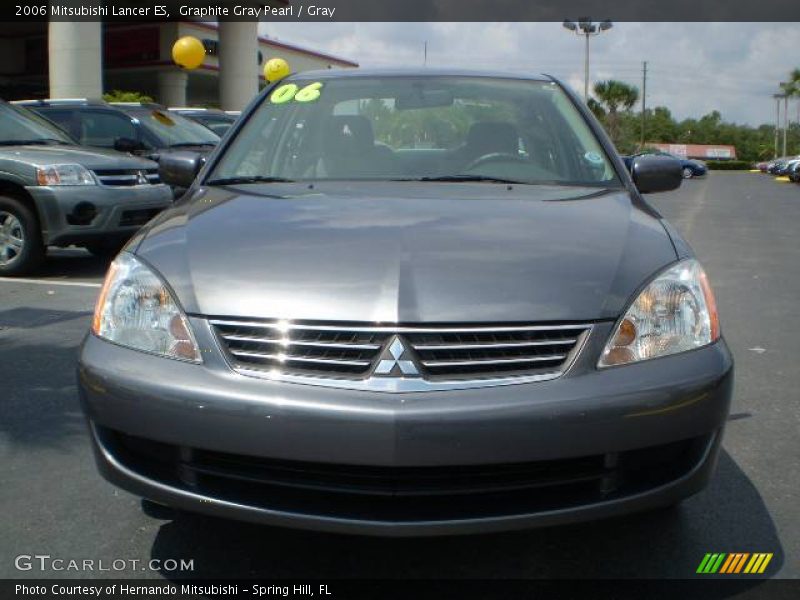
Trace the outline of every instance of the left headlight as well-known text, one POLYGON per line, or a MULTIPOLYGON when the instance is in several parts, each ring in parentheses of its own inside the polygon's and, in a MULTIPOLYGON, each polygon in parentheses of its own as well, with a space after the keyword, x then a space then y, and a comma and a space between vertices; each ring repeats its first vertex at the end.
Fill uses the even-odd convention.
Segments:
POLYGON ((45 186, 69 186, 96 185, 97 181, 89 170, 78 164, 55 164, 51 165, 39 166, 36 171, 37 175, 37 184, 45 186))
POLYGON ((690 350, 711 344, 721 336, 715 299, 707 277, 701 265, 694 259, 688 259, 674 265, 656 276, 641 292, 619 322, 605 348, 598 364, 600 368, 631 363, 690 350))
POLYGON ((92 330, 95 335, 122 346, 171 358, 201 363, 200 353, 189 323, 181 308, 166 285, 153 270, 127 252, 122 252, 111 264, 98 299, 93 319, 92 330))

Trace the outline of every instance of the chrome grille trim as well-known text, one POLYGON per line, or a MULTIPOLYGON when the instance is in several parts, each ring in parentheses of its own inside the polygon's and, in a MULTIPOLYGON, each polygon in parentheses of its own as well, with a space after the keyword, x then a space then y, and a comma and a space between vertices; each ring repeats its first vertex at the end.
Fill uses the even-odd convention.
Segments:
POLYGON ((563 345, 574 344, 579 340, 576 338, 570 338, 563 340, 555 340, 519 342, 509 343, 463 344, 451 344, 415 345, 416 351, 431 350, 458 350, 479 349, 502 348, 520 348, 536 346, 563 345))
POLYGON ((547 362, 559 360, 564 360, 567 356, 565 353, 558 355, 550 355, 520 358, 496 359, 487 359, 460 361, 456 360, 432 361, 420 361, 425 367, 441 367, 490 365, 513 364, 535 362, 547 362))
POLYGON ((396 393, 477 388, 545 381, 560 377, 569 370, 591 333, 593 324, 514 325, 468 324, 462 327, 451 325, 396 325, 352 323, 268 321, 211 317, 207 322, 231 368, 239 374, 263 379, 345 389, 396 393), (398 335, 417 363, 421 376, 379 376, 374 369, 394 337, 398 335))
POLYGON ((584 330, 591 327, 591 324, 548 325, 522 326, 504 326, 492 327, 491 325, 462 327, 393 326, 364 326, 334 325, 322 324, 318 325, 289 323, 288 321, 266 322, 240 320, 210 319, 211 325, 224 325, 272 329, 338 331, 386 333, 476 333, 566 330, 584 330))
POLYGON ((269 338, 233 335, 223 335, 220 337, 230 341, 256 342, 279 345, 283 347, 294 346, 305 346, 322 347, 344 349, 352 349, 375 350, 380 348, 381 344, 367 344, 349 343, 302 341, 294 341, 284 340, 280 338, 269 338))
POLYGON ((298 357, 289 356, 281 354, 269 354, 253 352, 233 350, 230 354, 240 357, 248 357, 275 360, 281 362, 300 362, 318 364, 357 366, 367 367, 371 361, 354 361, 333 359, 298 357))

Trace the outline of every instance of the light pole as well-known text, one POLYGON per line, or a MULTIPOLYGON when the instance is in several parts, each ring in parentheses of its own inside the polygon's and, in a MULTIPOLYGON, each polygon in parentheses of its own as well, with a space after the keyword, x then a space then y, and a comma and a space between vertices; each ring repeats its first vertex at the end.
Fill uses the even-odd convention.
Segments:
POLYGON ((793 84, 789 82, 780 82, 779 86, 781 89, 784 102, 784 120, 783 143, 783 156, 787 156, 787 138, 789 122, 788 111, 788 100, 794 89, 793 84))
POLYGON ((584 100, 588 102, 589 84, 589 40, 591 36, 595 36, 612 28, 614 24, 609 20, 605 20, 597 24, 592 22, 589 18, 585 17, 578 20, 579 21, 564 20, 563 27, 577 35, 585 37, 585 63, 584 100))
POLYGON ((780 116, 780 103, 782 96, 781 94, 773 94, 773 97, 776 101, 776 122, 775 126, 774 147, 774 158, 777 159, 778 157, 779 146, 780 116))

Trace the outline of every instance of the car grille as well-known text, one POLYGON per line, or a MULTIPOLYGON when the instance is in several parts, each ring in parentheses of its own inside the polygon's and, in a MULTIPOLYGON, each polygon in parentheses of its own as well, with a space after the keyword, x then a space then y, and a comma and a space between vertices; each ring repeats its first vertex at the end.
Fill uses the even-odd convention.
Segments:
POLYGON ((503 377, 562 372, 589 331, 590 324, 505 325, 486 324, 452 325, 413 325, 381 326, 359 323, 352 324, 246 320, 213 318, 209 320, 234 369, 315 376, 357 379, 368 377, 388 344, 397 336, 412 354, 421 376, 426 380, 441 381, 503 377))
POLYGON ((295 513, 385 521, 442 520, 524 514, 590 504, 640 493, 678 479, 692 470, 703 457, 712 439, 707 436, 620 452, 541 461, 483 465, 401 466, 352 465, 282 460, 220 452, 163 443, 104 428, 97 428, 103 445, 126 467, 141 475, 168 485, 239 504, 295 513))
POLYGON ((116 169, 114 170, 95 170, 94 173, 102 185, 120 187, 152 184, 156 184, 160 183, 160 177, 157 169, 148 169, 144 170, 136 169, 116 169), (148 183, 143 183, 139 175, 143 173, 148 183))

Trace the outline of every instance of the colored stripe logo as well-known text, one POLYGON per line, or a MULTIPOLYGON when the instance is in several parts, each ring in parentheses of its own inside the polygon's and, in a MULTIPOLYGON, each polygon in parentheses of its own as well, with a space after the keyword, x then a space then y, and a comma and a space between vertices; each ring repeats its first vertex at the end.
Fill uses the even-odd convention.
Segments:
POLYGON ((701 574, 738 574, 742 573, 749 574, 763 574, 773 557, 773 553, 706 553, 703 559, 697 568, 696 573, 701 574))

